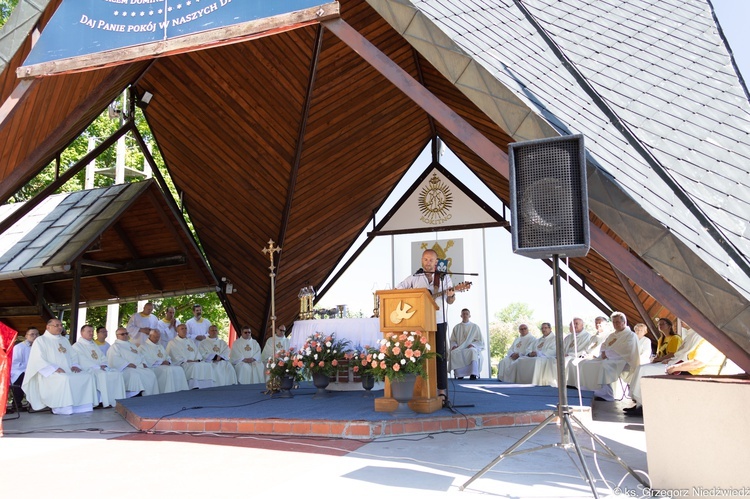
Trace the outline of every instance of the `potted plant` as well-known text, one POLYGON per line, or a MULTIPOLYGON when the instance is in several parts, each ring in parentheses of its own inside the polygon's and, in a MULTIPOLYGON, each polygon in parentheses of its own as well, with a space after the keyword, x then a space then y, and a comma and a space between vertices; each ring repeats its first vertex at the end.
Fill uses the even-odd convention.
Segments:
POLYGON ((300 363, 306 373, 312 378, 315 385, 318 389, 316 396, 326 396, 325 388, 329 384, 331 376, 337 373, 343 360, 347 359, 347 347, 349 342, 345 340, 337 340, 334 333, 330 335, 326 335, 317 331, 308 337, 298 355, 300 363))
POLYGON ((270 357, 266 364, 266 373, 268 377, 268 381, 267 386, 271 392, 283 390, 287 397, 291 397, 291 389, 296 381, 300 381, 304 378, 303 373, 302 364, 299 358, 299 353, 293 349, 277 351, 275 357, 270 357))
POLYGON ((372 396, 370 392, 374 386, 375 380, 372 364, 373 358, 378 355, 379 350, 368 346, 363 347, 357 347, 348 354, 349 365, 353 372, 360 376, 363 388, 366 390, 365 396, 372 396))
POLYGON ((418 332, 389 333, 379 342, 379 346, 374 353, 370 365, 372 373, 377 380, 388 378, 391 382, 404 380, 407 374, 413 374, 427 379, 427 360, 436 354, 432 352, 426 336, 418 332))

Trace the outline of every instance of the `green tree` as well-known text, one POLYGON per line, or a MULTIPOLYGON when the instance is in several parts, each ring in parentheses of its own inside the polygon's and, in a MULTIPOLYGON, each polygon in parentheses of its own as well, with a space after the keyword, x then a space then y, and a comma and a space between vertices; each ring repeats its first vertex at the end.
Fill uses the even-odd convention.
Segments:
POLYGON ((526 303, 515 302, 510 304, 495 314, 495 321, 492 321, 489 326, 490 355, 492 360, 492 368, 494 371, 496 363, 505 356, 511 344, 518 335, 518 326, 523 323, 527 324, 530 334, 537 336, 541 336, 539 326, 534 319, 534 310, 526 303))
POLYGON ((18 3, 18 0, 0 0, 0 29, 4 26, 8 19, 12 11, 18 3))

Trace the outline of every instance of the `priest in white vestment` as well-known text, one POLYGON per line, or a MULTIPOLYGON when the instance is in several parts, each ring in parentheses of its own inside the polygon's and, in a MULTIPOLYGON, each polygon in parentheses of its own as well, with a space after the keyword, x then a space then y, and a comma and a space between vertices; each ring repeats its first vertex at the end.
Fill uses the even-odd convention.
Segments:
POLYGON ((471 316, 469 310, 465 308, 461 312, 462 322, 453 327, 450 338, 450 347, 448 363, 449 369, 453 371, 454 376, 459 379, 469 375, 471 379, 477 379, 480 375, 482 359, 482 353, 484 349, 484 341, 481 331, 477 325, 469 321, 471 316))
POLYGON ((612 332, 608 319, 604 316, 600 316, 595 318, 595 333, 590 336, 588 343, 585 349, 584 358, 591 359, 598 357, 600 354, 602 345, 605 343, 608 337, 612 332))
POLYGON ((151 368, 156 375, 159 388, 159 393, 168 393, 185 390, 189 389, 185 372, 181 367, 171 364, 165 349, 161 344, 160 339, 160 333, 157 329, 152 329, 147 340, 138 349, 144 359, 146 364, 151 368))
POLYGON ((157 328, 160 333, 160 343, 165 350, 170 340, 176 337, 176 329, 179 324, 181 324, 181 321, 175 317, 175 307, 168 307, 165 312, 165 316, 157 322, 157 328))
POLYGON ((181 324, 177 326, 177 336, 169 342, 166 351, 172 363, 181 367, 185 372, 189 388, 209 388, 213 386, 213 369, 210 364, 203 362, 202 357, 196 344, 193 340, 187 337, 187 324, 181 324))
POLYGON ((546 322, 541 325, 542 336, 536 342, 532 350, 524 357, 520 357, 511 367, 507 372, 505 381, 524 384, 529 384, 533 383, 535 372, 538 364, 542 364, 550 359, 554 362, 556 350, 555 339, 555 335, 552 331, 551 324, 546 322))
POLYGON ((94 341, 101 350, 106 357, 106 355, 110 345, 106 340, 108 336, 108 330, 103 326, 96 329, 96 335, 94 341))
POLYGON ((127 324, 126 328, 130 336, 130 341, 136 345, 136 347, 145 342, 151 329, 157 328, 158 320, 152 312, 154 307, 151 302, 147 302, 141 312, 133 314, 127 324))
MULTIPOLYGON (((574 380, 579 388, 583 389, 594 390, 595 396, 608 401, 614 401, 614 392, 612 384, 625 372, 635 373, 640 364, 638 352, 637 336, 627 325, 626 316, 621 312, 614 312, 611 317, 613 326, 615 330, 601 348, 600 356, 596 359, 584 360, 579 363, 578 368, 579 377, 574 380)), ((629 379, 626 374, 624 379, 627 383, 629 379)))
MULTIPOLYGON (((574 362, 577 362, 585 358, 591 335, 584 328, 584 321, 579 317, 574 317, 569 326, 569 333, 563 340, 564 361, 566 376, 566 384, 569 377, 569 371, 574 362)), ((543 359, 538 359, 532 381, 533 384, 543 386, 557 386, 557 371, 556 358, 547 358, 543 359)))
POLYGON ((497 367, 498 371, 497 376, 498 381, 505 381, 508 376, 511 375, 515 368, 514 364, 519 358, 527 355, 532 351, 537 339, 537 338, 530 334, 526 324, 521 324, 518 329, 520 335, 514 340, 505 357, 499 362, 497 367))
POLYGON ((22 388, 33 410, 41 410, 49 406, 54 414, 69 414, 92 411, 94 405, 98 403, 95 378, 89 373, 85 372, 73 361, 72 348, 67 338, 61 335, 63 328, 62 322, 56 318, 47 322, 46 333, 34 340, 30 353, 22 388))
POLYGON ((16 344, 13 348, 10 378, 11 388, 16 405, 22 410, 27 409, 21 405, 24 395, 21 387, 24 379, 30 353, 33 342, 39 337, 39 332, 37 328, 31 327, 26 332, 24 336, 24 341, 16 344))
POLYGON ((193 304, 193 312, 194 316, 186 322, 188 337, 196 342, 199 342, 203 340, 207 337, 209 328, 213 324, 202 316, 202 306, 198 304, 193 304))
POLYGON ((286 328, 284 324, 277 326, 274 336, 267 339, 262 351, 262 359, 263 365, 266 365, 269 358, 273 357, 275 353, 284 350, 289 350, 290 346, 290 338, 286 337, 286 328))
POLYGON ((97 401, 104 407, 114 407, 117 399, 122 399, 126 398, 125 382, 122 373, 108 367, 107 358, 93 339, 94 335, 94 328, 90 325, 81 326, 79 337, 72 349, 76 363, 84 370, 94 375, 96 382, 96 388, 99 396, 97 401))
POLYGON ((213 369, 214 386, 224 386, 237 384, 237 379, 235 369, 229 360, 231 354, 228 346, 226 342, 218 337, 218 327, 215 325, 211 325, 208 331, 208 337, 198 344, 199 351, 203 357, 204 362, 211 364, 213 369))
POLYGON ((118 328, 116 331, 117 338, 108 351, 108 359, 110 367, 118 370, 123 373, 125 379, 127 396, 129 397, 137 395, 141 393, 145 395, 159 394, 158 382, 155 374, 147 365, 144 358, 139 352, 136 345, 129 341, 129 332, 124 328, 118 328))
POLYGON ((646 324, 640 323, 634 326, 633 329, 637 337, 637 344, 639 359, 639 364, 642 365, 650 363, 652 355, 652 341, 647 337, 648 329, 646 324))
POLYGON ((259 344, 251 335, 251 329, 248 325, 241 329, 241 337, 235 340, 232 346, 230 356, 230 361, 234 366, 237 378, 239 384, 265 383, 264 366, 261 360, 261 350, 259 344))

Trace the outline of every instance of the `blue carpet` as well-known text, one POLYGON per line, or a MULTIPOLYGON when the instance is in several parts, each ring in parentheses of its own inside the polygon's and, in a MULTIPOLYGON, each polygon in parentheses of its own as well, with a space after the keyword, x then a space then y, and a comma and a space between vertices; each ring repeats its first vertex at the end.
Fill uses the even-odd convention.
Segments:
MULTIPOLYGON (((376 421, 390 418, 389 413, 375 412, 373 398, 363 397, 363 391, 331 392, 329 398, 312 398, 316 391, 310 382, 302 382, 298 389, 293 390, 294 398, 281 398, 264 394, 265 385, 238 385, 133 398, 117 401, 121 405, 142 418, 257 419, 285 419, 345 421, 376 421)), ((450 380, 449 391, 451 402, 461 414, 468 415, 513 413, 520 412, 554 410, 558 401, 558 392, 556 388, 513 384, 484 380, 450 380)), ((569 404, 578 405, 577 391, 568 390, 569 404)), ((593 392, 583 391, 583 405, 590 406, 593 392)), ((399 415, 399 419, 422 418, 428 415, 415 414, 399 415)), ((428 416, 451 415, 450 411, 444 409, 428 416)), ((384 395, 381 390, 372 392, 377 397, 384 395)))

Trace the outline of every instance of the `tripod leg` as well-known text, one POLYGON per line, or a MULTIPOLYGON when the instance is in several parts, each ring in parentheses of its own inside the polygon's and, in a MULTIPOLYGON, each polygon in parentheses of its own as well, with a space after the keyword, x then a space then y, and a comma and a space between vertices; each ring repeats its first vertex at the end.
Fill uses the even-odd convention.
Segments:
POLYGON ((593 478, 587 466, 582 452, 577 442, 569 415, 565 414, 563 418, 564 422, 568 427, 569 431, 568 433, 582 466, 585 476, 585 478, 591 488, 593 496, 597 499, 599 498, 593 478))
POLYGON ((522 445, 540 431, 548 424, 558 417, 557 413, 553 413, 505 451, 472 477, 459 488, 461 492, 474 481, 482 476, 503 459, 511 454, 516 449, 522 445))
POLYGON ((650 484, 648 483, 630 467, 618 456, 596 435, 584 426, 578 419, 571 415, 572 420, 588 435, 607 452, 607 454, 619 464, 632 476, 645 487, 650 487, 650 484))

